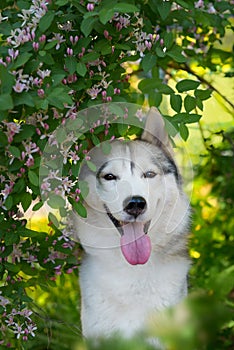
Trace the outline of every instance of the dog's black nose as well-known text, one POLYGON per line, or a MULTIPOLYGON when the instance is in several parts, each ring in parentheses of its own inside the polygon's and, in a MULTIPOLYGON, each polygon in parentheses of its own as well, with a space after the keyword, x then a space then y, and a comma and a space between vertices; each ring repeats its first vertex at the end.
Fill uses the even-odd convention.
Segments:
POLYGON ((123 204, 124 210, 126 212, 130 215, 134 216, 136 219, 136 217, 144 212, 146 208, 146 201, 143 197, 139 196, 133 196, 133 197, 126 199, 123 204))

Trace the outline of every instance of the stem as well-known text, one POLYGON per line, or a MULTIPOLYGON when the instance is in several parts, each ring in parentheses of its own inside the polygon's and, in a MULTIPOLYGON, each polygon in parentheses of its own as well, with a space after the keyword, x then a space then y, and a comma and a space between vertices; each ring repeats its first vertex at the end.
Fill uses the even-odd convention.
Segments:
POLYGON ((210 151, 209 147, 206 142, 206 138, 205 138, 203 129, 200 121, 198 121, 198 125, 201 135, 203 143, 204 146, 207 151, 210 151))

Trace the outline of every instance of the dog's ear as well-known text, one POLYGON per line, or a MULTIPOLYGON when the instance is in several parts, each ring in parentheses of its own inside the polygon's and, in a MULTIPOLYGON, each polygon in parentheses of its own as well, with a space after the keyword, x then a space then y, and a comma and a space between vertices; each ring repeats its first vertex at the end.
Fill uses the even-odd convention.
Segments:
POLYGON ((141 140, 154 144, 160 147, 160 146, 166 148, 170 153, 174 153, 172 151, 171 143, 169 139, 168 134, 165 128, 165 124, 163 118, 159 112, 156 107, 151 107, 146 117, 146 120, 144 130, 141 136, 141 140))

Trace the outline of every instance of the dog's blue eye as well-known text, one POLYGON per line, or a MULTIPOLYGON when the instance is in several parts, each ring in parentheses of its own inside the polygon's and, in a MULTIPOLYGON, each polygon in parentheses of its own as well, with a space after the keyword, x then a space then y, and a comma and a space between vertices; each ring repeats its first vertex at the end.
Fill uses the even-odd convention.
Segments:
POLYGON ((103 177, 103 178, 108 181, 116 180, 118 178, 116 176, 111 173, 107 174, 103 177))
POLYGON ((158 174, 153 171, 148 171, 143 174, 144 178, 153 178, 158 174))

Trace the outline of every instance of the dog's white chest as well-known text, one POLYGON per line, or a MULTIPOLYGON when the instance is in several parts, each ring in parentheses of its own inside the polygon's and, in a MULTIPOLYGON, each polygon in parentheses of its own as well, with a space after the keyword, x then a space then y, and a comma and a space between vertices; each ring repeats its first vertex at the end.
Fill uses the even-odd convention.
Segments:
POLYGON ((102 259, 100 260, 89 258, 85 261, 82 267, 80 279, 81 288, 84 292, 82 296, 82 322, 84 335, 88 337, 94 337, 102 335, 109 336, 117 331, 123 336, 131 336, 137 332, 145 328, 151 316, 157 311, 169 306, 177 303, 186 293, 186 276, 188 268, 187 263, 182 259, 176 262, 163 263, 158 260, 158 265, 153 265, 151 260, 156 258, 152 254, 152 259, 146 264, 142 266, 128 266, 126 262, 120 256, 118 260, 112 258, 109 263, 102 259))

